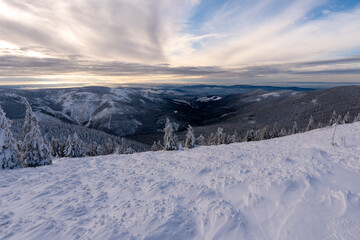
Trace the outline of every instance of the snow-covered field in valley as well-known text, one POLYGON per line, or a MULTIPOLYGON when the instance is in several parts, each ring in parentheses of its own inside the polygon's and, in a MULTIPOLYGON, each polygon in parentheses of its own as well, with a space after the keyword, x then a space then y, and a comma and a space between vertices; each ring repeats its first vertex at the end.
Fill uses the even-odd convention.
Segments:
POLYGON ((0 171, 0 239, 53 239, 227 239, 347 239, 360 239, 360 123, 337 126, 335 138, 335 147, 330 144, 334 129, 333 127, 266 141, 196 148, 188 151, 160 152, 151 152, 128 155, 117 155, 77 159, 56 159, 53 165, 43 167, 0 171))

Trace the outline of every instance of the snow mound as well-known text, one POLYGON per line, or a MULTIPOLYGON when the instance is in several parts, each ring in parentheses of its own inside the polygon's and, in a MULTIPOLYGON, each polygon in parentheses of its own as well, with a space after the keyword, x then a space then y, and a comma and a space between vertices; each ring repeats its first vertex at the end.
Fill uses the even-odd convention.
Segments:
POLYGON ((184 239, 360 239, 360 123, 337 126, 334 147, 330 144, 334 128, 321 129, 306 133, 264 141, 207 147, 200 147, 187 151, 155 152, 76 159, 57 159, 51 166, 3 171, 0 172, 0 239, 184 239))

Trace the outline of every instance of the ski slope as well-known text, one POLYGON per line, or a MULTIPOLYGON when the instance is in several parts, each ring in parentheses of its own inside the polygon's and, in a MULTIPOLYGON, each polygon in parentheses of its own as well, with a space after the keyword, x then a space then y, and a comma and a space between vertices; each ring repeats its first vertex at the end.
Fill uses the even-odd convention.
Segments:
POLYGON ((266 141, 196 148, 188 151, 160 152, 149 152, 130 155, 117 155, 77 159, 56 159, 53 165, 45 167, 0 171, 0 239, 37 239, 148 239, 292 239, 360 239, 360 123, 337 126, 335 138, 335 147, 330 144, 334 129, 333 127, 266 141), (345 142, 340 139, 345 136, 345 142))

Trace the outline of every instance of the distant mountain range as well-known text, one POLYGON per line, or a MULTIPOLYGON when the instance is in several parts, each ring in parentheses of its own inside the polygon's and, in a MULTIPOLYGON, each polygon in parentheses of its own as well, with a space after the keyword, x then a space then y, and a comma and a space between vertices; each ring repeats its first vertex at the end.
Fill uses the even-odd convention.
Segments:
POLYGON ((23 90, 15 89, 0 89, 0 103, 10 119, 20 119, 24 118, 25 108, 20 97, 26 97, 32 106, 40 121, 59 121, 71 124, 99 130, 118 136, 128 136, 135 140, 150 144, 152 140, 159 138, 167 117, 177 123, 178 131, 183 131, 189 123, 194 126, 196 131, 205 135, 221 126, 228 132, 237 130, 241 133, 250 128, 258 128, 276 123, 281 127, 290 127, 296 120, 300 127, 304 127, 312 114, 315 121, 326 123, 334 110, 338 113, 344 115, 348 110, 353 116, 360 111, 360 87, 354 86, 317 90, 314 89, 240 85, 234 86, 197 85, 180 87, 167 86, 148 88, 117 88, 95 87, 56 89, 23 90))

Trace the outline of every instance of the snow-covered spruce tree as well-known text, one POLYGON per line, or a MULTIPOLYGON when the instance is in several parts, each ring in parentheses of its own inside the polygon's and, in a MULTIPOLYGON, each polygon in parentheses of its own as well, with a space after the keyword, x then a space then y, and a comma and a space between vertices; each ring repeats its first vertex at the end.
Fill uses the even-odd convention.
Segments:
POLYGON ((151 148, 151 151, 159 151, 164 149, 164 147, 162 145, 160 140, 156 141, 155 140, 151 148))
POLYGON ((66 157, 72 157, 71 152, 73 148, 72 144, 73 145, 72 137, 69 134, 66 140, 65 140, 63 152, 63 156, 66 157))
POLYGON ((105 150, 104 153, 105 155, 114 154, 115 150, 115 145, 113 141, 112 141, 109 137, 105 146, 105 150))
POLYGON ((86 155, 92 157, 92 156, 96 156, 98 155, 97 150, 98 146, 97 142, 93 142, 89 148, 86 155))
POLYGON ((164 130, 164 150, 168 151, 169 150, 177 150, 178 148, 177 141, 177 137, 174 132, 174 129, 172 121, 171 123, 168 117, 167 119, 164 130))
POLYGON ((125 138, 121 138, 120 150, 120 154, 125 154, 125 152, 127 148, 127 144, 125 140, 125 138))
POLYGON ((137 152, 132 148, 130 147, 127 147, 124 152, 124 154, 132 154, 137 152))
POLYGON ((354 121, 352 122, 356 122, 360 121, 360 112, 358 115, 354 117, 354 121))
POLYGON ((259 141, 262 140, 262 133, 263 129, 257 129, 255 133, 255 138, 254 139, 255 141, 259 141))
POLYGON ((323 126, 321 122, 319 122, 317 126, 317 128, 322 128, 323 126))
POLYGON ((58 154, 62 151, 61 149, 61 145, 59 139, 55 138, 56 137, 51 137, 50 145, 51 155, 54 157, 61 157, 62 154, 58 154))
POLYGON ((114 143, 114 153, 112 154, 117 154, 117 155, 121 154, 120 150, 120 146, 115 140, 114 143))
POLYGON ((255 139, 255 133, 253 129, 249 130, 246 132, 246 133, 243 141, 246 142, 254 141, 255 139))
POLYGON ((231 138, 231 143, 241 142, 241 139, 238 131, 236 130, 235 130, 231 138))
POLYGON ((290 133, 294 134, 296 134, 300 131, 298 131, 297 122, 295 121, 292 128, 292 132, 290 133))
POLYGON ((343 124, 343 120, 341 114, 340 115, 339 114, 336 122, 338 125, 343 124))
POLYGON ((275 138, 279 137, 279 132, 278 127, 276 122, 273 127, 273 129, 271 133, 271 138, 275 138))
POLYGON ((216 145, 224 144, 225 142, 225 136, 223 132, 223 128, 219 127, 218 126, 217 132, 215 137, 216 145))
POLYGON ((282 128, 280 131, 279 136, 282 137, 287 135, 287 132, 285 128, 282 128))
POLYGON ((332 113, 332 115, 329 122, 329 126, 330 126, 334 125, 337 121, 337 115, 335 111, 332 113))
POLYGON ((314 129, 314 124, 313 117, 311 114, 311 116, 308 123, 306 130, 306 131, 310 131, 314 129))
POLYGON ((206 143, 205 138, 201 133, 200 136, 196 138, 196 144, 200 146, 207 144, 206 143))
POLYGON ((343 119, 343 123, 346 124, 350 123, 351 122, 350 117, 350 115, 349 110, 344 117, 343 119))
POLYGON ((23 100, 26 106, 26 113, 25 120, 22 133, 23 137, 22 146, 22 152, 23 162, 24 166, 30 167, 34 167, 46 165, 50 165, 52 162, 51 153, 44 141, 44 139, 40 131, 40 128, 37 120, 34 114, 30 105, 26 99, 23 100))
POLYGON ((157 141, 154 141, 152 146, 151 147, 151 151, 159 151, 157 143, 157 141))
POLYGON ((19 167, 23 166, 22 165, 20 153, 18 148, 18 144, 14 137, 13 136, 12 132, 10 131, 11 121, 7 119, 5 114, 0 105, 0 168, 3 169, 11 169, 19 167))
POLYGON ((66 142, 64 152, 65 157, 77 158, 81 157, 85 157, 85 154, 84 145, 82 141, 78 136, 77 133, 74 133, 74 135, 72 137, 69 135, 66 142))
POLYGON ((157 142, 158 148, 159 150, 163 150, 164 148, 164 147, 159 139, 157 142))
POLYGON ((97 156, 104 155, 104 151, 105 151, 104 147, 100 144, 97 144, 96 150, 95 153, 96 155, 94 156, 97 156))
POLYGON ((238 135, 236 129, 235 131, 232 135, 228 134, 226 138, 226 144, 236 143, 238 140, 238 135))
POLYGON ((267 126, 265 126, 261 131, 260 141, 261 140, 266 140, 271 138, 270 132, 267 126))
POLYGON ((209 146, 212 145, 216 145, 215 136, 213 133, 211 133, 208 138, 207 142, 207 146, 208 144, 209 146))
POLYGON ((193 128, 189 124, 187 131, 185 143, 185 149, 190 149, 195 147, 195 136, 193 128))

